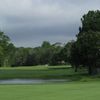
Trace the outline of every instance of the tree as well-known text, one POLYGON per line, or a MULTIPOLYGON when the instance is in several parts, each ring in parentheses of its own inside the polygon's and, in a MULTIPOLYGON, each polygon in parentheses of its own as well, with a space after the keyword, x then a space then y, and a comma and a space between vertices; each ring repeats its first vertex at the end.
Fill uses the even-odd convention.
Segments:
POLYGON ((73 68, 75 68, 75 71, 76 73, 78 68, 81 64, 81 55, 78 44, 74 41, 72 44, 70 51, 71 52, 70 55, 70 62, 73 68))
POLYGON ((2 66, 3 62, 3 55, 4 55, 2 46, 0 46, 0 66, 2 66))
POLYGON ((100 60, 100 11, 89 11, 87 15, 86 13, 82 18, 81 20, 82 22, 82 27, 81 27, 77 36, 77 39, 75 43, 73 44, 72 49, 72 62, 75 66, 77 65, 78 67, 81 66, 87 67, 88 69, 89 74, 96 74, 96 68, 99 66, 98 63, 100 60))
POLYGON ((28 52, 26 48, 22 47, 18 48, 16 48, 14 55, 14 56, 13 60, 14 58, 12 66, 25 66, 27 58, 28 52))
POLYGON ((11 42, 10 44, 10 39, 7 35, 3 34, 5 33, 0 31, 0 66, 7 66, 9 53, 12 51, 10 50, 11 51, 7 50, 10 48, 11 42))
POLYGON ((52 45, 47 41, 45 41, 43 42, 41 47, 46 48, 50 47, 52 45))
POLYGON ((24 65, 25 66, 32 66, 37 65, 36 53, 34 49, 32 48, 24 48, 27 50, 27 54, 26 59, 24 65))
POLYGON ((14 59, 13 59, 16 47, 15 49, 15 46, 11 43, 10 42, 8 46, 7 46, 5 55, 4 66, 12 66, 14 59))
POLYGON ((63 48, 61 45, 61 43, 57 43, 59 42, 56 43, 51 46, 51 58, 49 62, 50 65, 61 65, 63 60, 61 56, 61 52, 63 48))
POLYGON ((82 61, 80 61, 82 65, 88 67, 89 74, 95 74, 96 72, 96 67, 98 66, 97 63, 100 58, 98 58, 98 56, 100 52, 99 50, 100 50, 99 46, 100 46, 99 42, 100 44, 100 32, 88 31, 89 32, 85 32, 81 33, 80 37, 79 35, 77 40, 77 44, 79 51, 80 55, 81 53, 80 60, 82 61))
POLYGON ((80 32, 85 32, 90 30, 95 31, 100 31, 100 11, 99 10, 95 11, 89 11, 87 14, 83 15, 82 19, 81 17, 82 27, 80 27, 80 32))
POLYGON ((60 53, 60 57, 64 62, 69 63, 70 63, 71 55, 71 51, 72 45, 74 42, 74 40, 73 40, 69 42, 63 47, 63 48, 60 53))

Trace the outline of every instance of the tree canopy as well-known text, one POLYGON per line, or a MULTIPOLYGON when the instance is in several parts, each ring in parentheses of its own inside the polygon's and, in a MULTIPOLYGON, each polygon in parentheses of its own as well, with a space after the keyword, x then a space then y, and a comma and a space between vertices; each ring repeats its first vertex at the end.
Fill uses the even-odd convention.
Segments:
POLYGON ((10 44, 10 38, 6 35, 5 34, 5 33, 0 31, 0 66, 8 66, 10 63, 11 59, 10 59, 14 46, 11 42, 10 44))
POLYGON ((100 67, 100 65, 97 65, 100 63, 98 63, 100 60, 100 11, 89 11, 88 13, 83 16, 81 20, 82 22, 82 26, 83 27, 79 28, 79 33, 77 35, 77 39, 75 43, 73 44, 72 53, 72 64, 73 62, 76 67, 81 66, 87 67, 89 70, 88 69, 90 75, 91 74, 95 74, 96 72, 96 68, 99 67, 100 67))

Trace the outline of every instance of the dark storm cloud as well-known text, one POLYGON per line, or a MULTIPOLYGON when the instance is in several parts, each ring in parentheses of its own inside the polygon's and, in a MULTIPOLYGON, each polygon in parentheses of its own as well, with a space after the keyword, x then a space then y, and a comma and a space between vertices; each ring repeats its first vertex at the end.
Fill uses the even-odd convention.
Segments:
POLYGON ((9 36, 16 46, 36 46, 40 45, 43 41, 47 40, 51 42, 52 43, 57 42, 61 42, 63 43, 76 38, 75 37, 75 36, 78 32, 78 28, 81 24, 80 19, 82 16, 84 14, 88 12, 88 10, 95 10, 100 9, 99 4, 100 4, 100 0, 90 1, 92 0, 19 0, 0 0, 0 26, 2 31, 7 32, 5 33, 9 36))

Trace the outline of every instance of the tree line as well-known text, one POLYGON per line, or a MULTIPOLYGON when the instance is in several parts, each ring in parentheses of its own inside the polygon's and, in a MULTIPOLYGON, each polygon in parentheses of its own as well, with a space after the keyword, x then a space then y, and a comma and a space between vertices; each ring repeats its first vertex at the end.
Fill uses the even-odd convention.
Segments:
POLYGON ((79 26, 79 32, 76 36, 77 39, 75 40, 70 41, 64 45, 63 46, 59 43, 51 44, 47 41, 44 41, 40 47, 30 48, 18 47, 20 48, 15 47, 10 41, 9 37, 7 36, 2 32, 0 32, 0 66, 13 66, 11 67, 18 66, 27 66, 42 65, 46 65, 44 64, 51 65, 56 65, 67 64, 71 64, 75 69, 76 72, 77 70, 77 68, 83 67, 88 69, 89 74, 93 74, 97 73, 97 68, 100 68, 100 11, 98 10, 96 11, 90 11, 81 18, 81 22, 82 24, 80 28, 79 26))
POLYGON ((69 47, 69 45, 62 46, 61 43, 50 44, 48 41, 44 41, 41 46, 33 48, 16 47, 11 43, 9 37, 7 36, 2 32, 0 32, 0 38, 1 36, 0 43, 1 43, 0 46, 0 64, 1 68, 3 66, 9 66, 13 67, 20 66, 28 66, 43 65, 59 65, 68 63, 67 59, 66 50, 68 51, 68 54, 70 52, 69 47), (66 49, 68 48, 68 50, 66 49), (3 38, 4 37, 6 38, 3 38))

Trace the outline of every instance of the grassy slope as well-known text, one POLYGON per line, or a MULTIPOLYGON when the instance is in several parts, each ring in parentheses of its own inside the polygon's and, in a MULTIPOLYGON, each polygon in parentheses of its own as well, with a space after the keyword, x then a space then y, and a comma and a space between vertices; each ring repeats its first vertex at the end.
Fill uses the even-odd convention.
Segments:
POLYGON ((0 100, 99 100, 100 98, 100 83, 99 81, 97 82, 82 82, 74 83, 64 84, 66 83, 62 84, 47 84, 43 85, 45 84, 37 85, 0 85, 0 100))
POLYGON ((77 75, 77 78, 81 76, 77 74, 80 74, 81 74, 85 72, 85 71, 82 70, 76 73, 74 71, 71 67, 70 69, 69 66, 52 66, 48 67, 44 66, 35 66, 33 67, 22 67, 8 68, 10 67, 6 68, 0 68, 0 79, 7 79, 11 78, 9 79, 14 78, 41 78, 45 79, 52 78, 66 78, 70 77, 73 78, 75 74, 76 75, 77 75))

